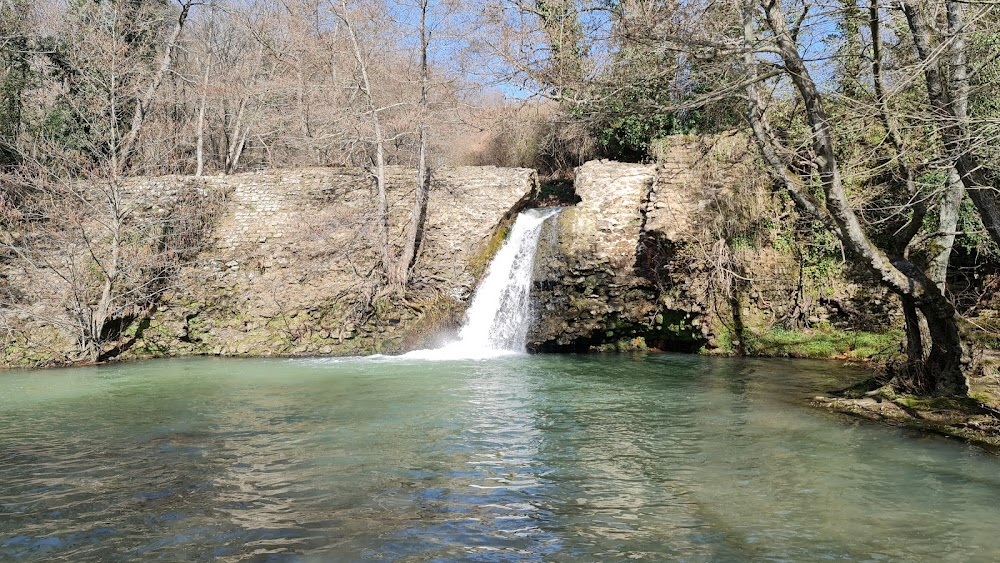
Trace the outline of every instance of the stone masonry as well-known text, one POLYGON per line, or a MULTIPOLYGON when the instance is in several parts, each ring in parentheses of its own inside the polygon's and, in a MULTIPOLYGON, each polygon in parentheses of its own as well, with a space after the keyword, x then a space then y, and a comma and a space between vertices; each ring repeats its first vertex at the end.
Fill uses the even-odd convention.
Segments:
POLYGON ((712 338, 710 323, 704 322, 705 302, 693 286, 704 285, 704 276, 679 276, 665 281, 656 277, 666 247, 682 245, 695 236, 713 191, 721 188, 708 181, 708 165, 703 147, 675 136, 662 164, 632 164, 604 161, 588 162, 576 170, 576 193, 581 203, 563 211, 537 258, 534 297, 540 316, 529 338, 529 348, 542 351, 554 351, 623 348, 638 344, 693 352, 712 338), (664 285, 671 285, 674 289, 666 292, 664 285))
MULTIPOLYGON (((195 199, 205 205, 212 225, 201 251, 183 263, 149 320, 132 325, 117 344, 120 359, 201 354, 261 356, 316 354, 347 355, 397 351, 430 340, 436 327, 449 324, 463 307, 496 231, 536 195, 537 181, 534 170, 487 167, 458 167, 434 169, 418 255, 405 303, 380 292, 382 273, 377 245, 374 182, 364 171, 344 168, 319 168, 269 171, 228 176, 139 178, 128 181, 127 189, 144 213, 171 214, 173 206, 195 199)), ((412 168, 390 167, 387 174, 390 208, 390 238, 393 251, 398 257, 415 190, 417 176, 412 168)), ((26 355, 29 345, 0 348, 0 365, 60 364, 73 355, 70 348, 26 355)), ((27 316, 12 327, 19 342, 37 342, 36 327, 27 316)), ((35 303, 32 307, 48 307, 47 318, 60 314, 63 300, 54 295, 51 303, 35 303)), ((61 339, 48 336, 48 341, 74 345, 71 337, 61 339)))

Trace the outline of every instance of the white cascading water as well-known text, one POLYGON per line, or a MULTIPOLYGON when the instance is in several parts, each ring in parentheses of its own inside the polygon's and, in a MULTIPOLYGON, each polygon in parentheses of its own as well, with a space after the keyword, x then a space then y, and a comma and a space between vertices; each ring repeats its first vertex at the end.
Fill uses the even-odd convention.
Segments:
POLYGON ((535 253, 544 222, 558 213, 557 209, 531 209, 519 214, 505 242, 490 264, 485 278, 476 290, 457 341, 436 349, 414 351, 403 356, 409 358, 438 359, 477 359, 524 353, 531 320, 530 294, 535 253))

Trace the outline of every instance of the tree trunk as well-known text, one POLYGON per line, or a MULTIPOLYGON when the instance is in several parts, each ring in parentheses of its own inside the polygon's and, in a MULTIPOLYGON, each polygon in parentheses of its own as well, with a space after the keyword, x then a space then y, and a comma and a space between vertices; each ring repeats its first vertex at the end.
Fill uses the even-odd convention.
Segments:
MULTIPOLYGON (((963 352, 953 306, 925 274, 900 255, 891 256, 876 246, 867 236, 858 218, 851 207, 842 181, 829 118, 825 111, 823 100, 807 66, 799 54, 795 38, 790 31, 778 0, 762 0, 760 5, 785 68, 802 100, 812 134, 812 146, 819 178, 825 197, 825 209, 836 225, 835 232, 848 252, 886 287, 911 304, 907 325, 908 339, 912 342, 910 366, 900 376, 899 384, 938 394, 964 394, 967 390, 961 363, 963 352), (931 336, 930 347, 925 360, 919 326, 912 308, 920 309, 927 321, 931 336)), ((772 140, 761 122, 763 111, 756 102, 756 85, 748 88, 750 103, 749 117, 762 152, 776 156, 772 140)), ((752 21, 753 6, 749 1, 744 4, 744 40, 749 56, 745 59, 752 67, 757 64, 752 55, 755 43, 752 21)), ((794 192, 802 182, 794 182, 795 175, 777 158, 766 158, 776 175, 782 179, 797 203, 803 198, 796 198, 794 192)))
POLYGON ((927 324, 932 344, 930 354, 922 366, 933 375, 930 379, 935 386, 929 390, 930 394, 945 396, 964 396, 968 394, 967 382, 964 374, 963 345, 957 322, 957 317, 951 307, 941 307, 936 303, 925 302, 920 307, 927 324))
POLYGON ((118 153, 120 157, 117 162, 115 173, 122 174, 128 167, 136 145, 141 128, 145 122, 154 97, 161 83, 173 64, 174 53, 191 8, 196 0, 182 0, 181 5, 181 10, 160 60, 156 73, 152 76, 148 85, 142 96, 136 103, 129 132, 128 132, 118 153))
POLYGON ((939 65, 938 56, 932 45, 931 26, 927 25, 924 14, 908 0, 900 0, 900 6, 906 19, 918 56, 922 62, 928 97, 938 123, 938 128, 946 150, 971 200, 976 207, 984 226, 994 243, 1000 246, 1000 217, 989 176, 996 171, 979 160, 972 150, 968 126, 968 80, 964 23, 964 4, 958 0, 946 0, 947 16, 947 25, 951 40, 948 48, 949 60, 949 76, 944 76, 939 65))
POLYGON ((347 15, 348 11, 346 0, 341 0, 342 12, 336 15, 344 24, 350 38, 355 59, 361 79, 360 84, 367 105, 370 122, 373 129, 375 154, 373 175, 376 186, 377 198, 378 244, 384 272, 392 292, 401 292, 403 288, 398 285, 398 278, 395 274, 395 262, 389 239, 389 219, 386 180, 385 141, 381 121, 369 77, 367 65, 355 30, 347 15))
MULTIPOLYGON (((242 143, 245 138, 245 134, 243 128, 243 117, 248 98, 243 96, 240 100, 229 136, 229 144, 227 148, 225 167, 225 173, 230 174, 234 173, 237 167, 240 154, 242 153, 242 143)), ((249 131, 249 125, 246 129, 246 135, 249 131)))
POLYGON ((885 128, 897 162, 897 170, 894 182, 903 188, 910 197, 911 217, 907 224, 900 229, 895 239, 895 252, 904 253, 922 227, 927 211, 927 207, 917 187, 916 178, 917 172, 896 120, 890 110, 883 69, 879 0, 870 0, 869 9, 869 28, 872 44, 872 65, 873 85, 879 118, 885 128))
POLYGON ((903 311, 904 317, 906 336, 906 352, 909 365, 920 365, 926 358, 924 347, 924 341, 920 324, 919 313, 915 301, 908 296, 901 297, 901 307, 903 311))
POLYGON ((580 85, 584 77, 586 62, 585 57, 583 25, 581 19, 580 10, 575 0, 546 0, 535 2, 533 13, 540 18, 549 48, 548 58, 550 62, 545 82, 558 85, 559 97, 573 97, 579 94, 580 85))
POLYGON ((296 64, 296 102, 298 109, 300 130, 303 138, 303 142, 307 144, 307 150, 311 153, 314 147, 311 141, 313 136, 311 122, 308 92, 307 77, 303 69, 305 56, 304 51, 300 49, 295 60, 296 64))
POLYGON ((916 348, 908 348, 908 363, 896 373, 891 383, 893 387, 908 392, 923 395, 950 396, 965 396, 969 392, 964 374, 963 347, 954 310, 949 307, 940 307, 940 303, 922 302, 918 303, 905 295, 902 299, 907 322, 908 345, 916 348), (930 350, 925 352, 922 346, 920 335, 920 317, 922 318, 929 334, 930 350), (924 356, 917 362, 913 356, 918 353, 924 356), (917 316, 918 309, 921 317, 917 316))
POLYGON ((940 204, 938 234, 931 242, 932 255, 928 269, 928 276, 932 282, 936 284, 942 294, 946 294, 948 268, 957 233, 960 208, 965 192, 960 176, 954 167, 949 167, 945 190, 945 194, 940 204))
MULTIPOLYGON (((103 277, 102 283, 101 296, 92 310, 88 344, 84 350, 92 362, 98 361, 103 350, 103 335, 108 322, 114 314, 115 302, 115 293, 119 278, 122 274, 122 240, 125 218, 119 198, 119 188, 115 185, 106 187, 110 222, 108 226, 111 230, 110 250, 111 250, 110 262, 103 265, 91 247, 91 255, 103 277)), ((94 244, 92 240, 87 244, 94 244)))
POLYGON ((429 36, 427 24, 428 0, 421 0, 420 6, 421 14, 420 23, 421 45, 421 95, 419 107, 419 139, 416 187, 414 201, 410 211, 410 218, 407 227, 402 255, 396 266, 396 278, 393 285, 404 291, 409 279, 409 272, 415 259, 419 236, 422 229, 425 216, 429 189, 429 177, 426 160, 427 140, 427 131, 426 120, 429 102, 429 73, 428 58, 429 36))
POLYGON ((384 146, 384 140, 380 122, 373 107, 372 113, 375 136, 375 147, 376 151, 375 158, 374 177, 376 185, 377 197, 379 248, 383 265, 383 270, 389 280, 391 290, 399 292, 403 289, 398 284, 398 280, 392 280, 392 274, 395 264, 389 238, 389 224, 384 146))
POLYGON ((209 82, 211 59, 209 59, 204 75, 197 122, 196 135, 196 158, 197 160, 195 176, 202 177, 204 170, 204 139, 205 119, 207 100, 207 91, 209 86, 209 82))
POLYGON ((409 274, 416 257, 416 252, 425 217, 429 192, 430 176, 429 171, 426 166, 425 145, 426 132, 422 130, 420 135, 421 141, 418 158, 417 185, 413 204, 411 208, 402 255, 396 266, 396 274, 393 283, 394 287, 399 290, 404 290, 409 280, 409 274))
POLYGON ((831 126, 820 95, 807 67, 799 54, 777 0, 762 2, 767 21, 774 35, 780 55, 805 105, 805 109, 812 132, 812 146, 815 153, 819 177, 826 198, 826 206, 838 228, 841 240, 849 252, 860 258, 865 266, 880 277, 886 284, 901 293, 908 293, 912 284, 910 279, 894 266, 893 261, 869 240, 849 203, 842 179, 835 151, 831 126))
POLYGON ((239 138, 235 147, 235 151, 232 158, 230 173, 235 173, 238 168, 241 158, 246 146, 250 132, 250 125, 248 124, 244 129, 242 134, 239 138))

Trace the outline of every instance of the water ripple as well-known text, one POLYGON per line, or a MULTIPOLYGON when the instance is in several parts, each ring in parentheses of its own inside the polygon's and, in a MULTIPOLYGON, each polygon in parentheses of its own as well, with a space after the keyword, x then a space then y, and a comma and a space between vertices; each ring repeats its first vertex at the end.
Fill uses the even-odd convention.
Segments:
POLYGON ((991 501, 1000 485, 996 460, 943 440, 919 440, 894 429, 853 424, 794 406, 797 396, 836 379, 828 364, 723 361, 718 359, 665 356, 645 358, 519 357, 483 362, 166 361, 77 372, 12 373, 0 380, 0 560, 122 561, 127 560, 315 561, 364 559, 461 561, 672 560, 988 560, 1000 558, 1000 545, 991 526, 1000 513, 991 501))

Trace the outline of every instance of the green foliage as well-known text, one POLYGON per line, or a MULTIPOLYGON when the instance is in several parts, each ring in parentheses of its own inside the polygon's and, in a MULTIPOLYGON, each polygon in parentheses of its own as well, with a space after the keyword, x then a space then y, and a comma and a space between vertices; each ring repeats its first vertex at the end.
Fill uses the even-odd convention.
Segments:
POLYGON ((587 122, 603 156, 624 161, 649 161, 653 155, 650 150, 652 142, 670 135, 710 133, 741 126, 743 122, 744 102, 732 96, 717 97, 712 94, 727 87, 735 77, 727 75, 732 69, 661 48, 660 34, 677 25, 666 6, 646 13, 647 17, 636 19, 625 5, 616 5, 618 28, 626 34, 611 54, 611 62, 588 93, 586 106, 572 108, 571 113, 587 122))
POLYGON ((35 79, 30 60, 33 49, 30 40, 27 17, 31 5, 25 0, 14 0, 0 4, 0 166, 16 165, 20 160, 17 147, 22 127, 25 98, 35 79))
POLYGON ((811 221, 811 226, 800 248, 800 257, 804 277, 809 280, 819 282, 832 279, 842 273, 843 263, 840 251, 840 243, 835 234, 823 228, 819 221, 811 221))
MULTIPOLYGON (((1000 161, 1000 149, 996 140, 1000 134, 1000 96, 997 91, 996 84, 1000 83, 1000 36, 995 32, 997 16, 995 10, 993 16, 993 25, 969 35, 968 42, 970 51, 969 60, 974 62, 973 66, 976 70, 971 77, 971 90, 969 100, 969 114, 975 117, 971 124, 975 138, 992 139, 992 142, 978 143, 975 149, 981 159, 991 162, 1000 161)), ((1000 187, 1000 177, 994 177, 994 187, 1000 187)))
POLYGON ((1000 251, 990 237, 983 226, 979 213, 970 199, 965 197, 960 208, 958 228, 961 235, 956 238, 955 246, 969 255, 977 255, 981 258, 996 263, 1000 258, 1000 251))
POLYGON ((161 48, 165 17, 169 14, 170 4, 164 0, 72 0, 68 4, 59 35, 33 37, 35 58, 42 78, 48 84, 58 84, 45 104, 40 105, 30 120, 23 120, 23 126, 48 145, 48 152, 66 151, 58 157, 61 163, 73 162, 76 168, 64 171, 73 174, 107 161, 117 150, 130 126, 149 65, 153 64, 161 48))
POLYGON ((602 152, 610 158, 626 161, 640 161, 647 159, 652 141, 671 135, 696 132, 700 123, 700 115, 697 111, 669 112, 662 109, 673 104, 672 95, 666 84, 651 83, 633 84, 613 94, 608 93, 598 107, 588 109, 597 116, 592 126, 592 132, 602 152))
POLYGON ((575 0, 535 0, 535 13, 541 20, 549 45, 548 68, 544 69, 545 81, 560 91, 571 94, 578 88, 584 73, 584 61, 587 55, 587 49, 584 42, 584 34, 579 12, 575 0))

